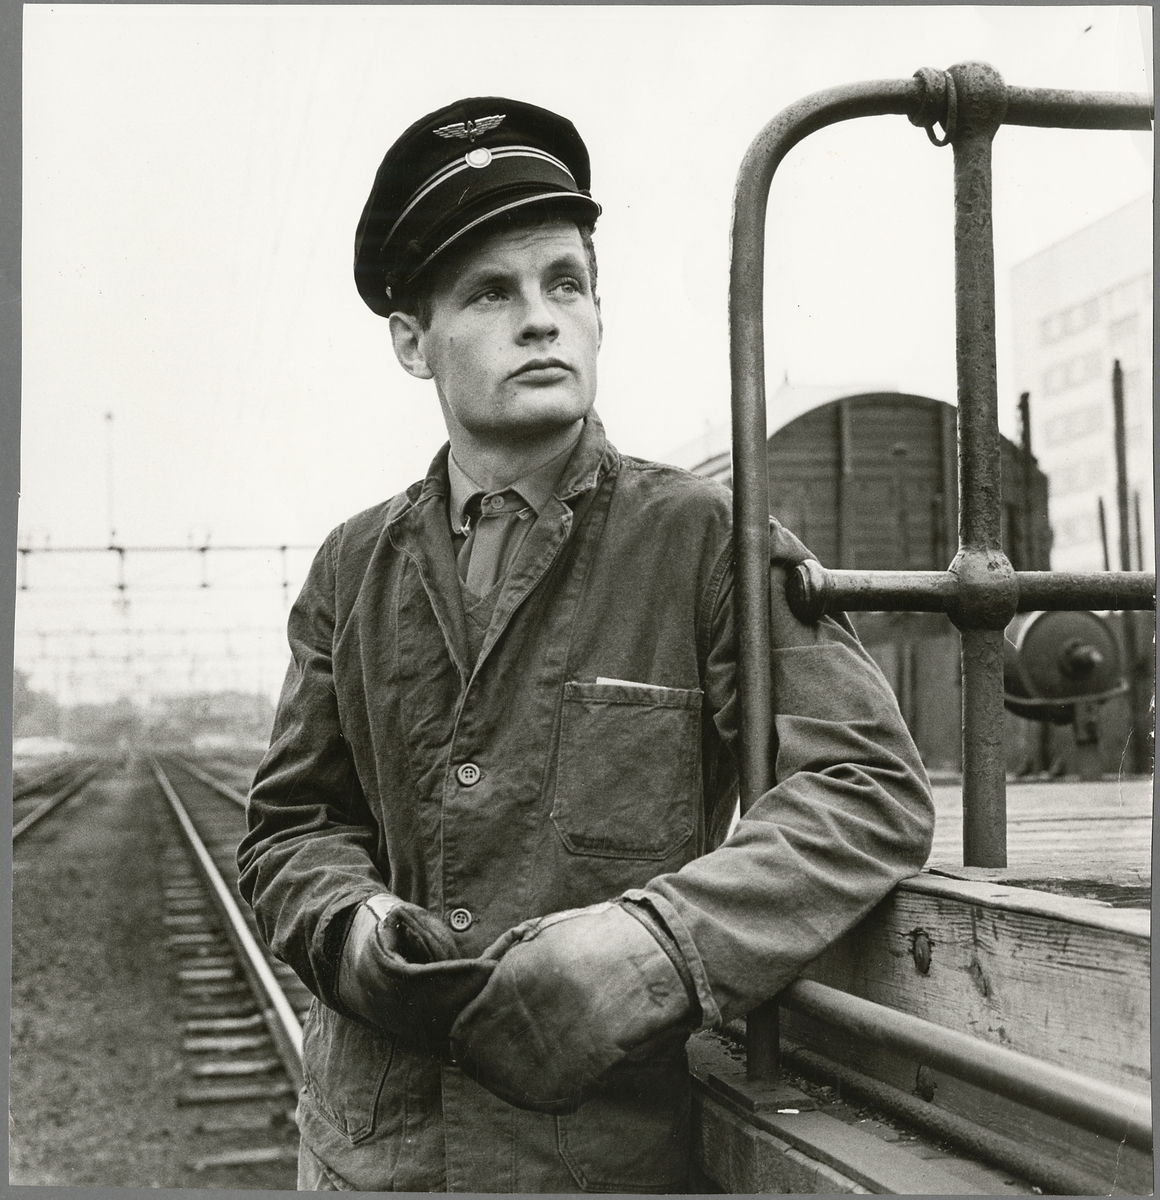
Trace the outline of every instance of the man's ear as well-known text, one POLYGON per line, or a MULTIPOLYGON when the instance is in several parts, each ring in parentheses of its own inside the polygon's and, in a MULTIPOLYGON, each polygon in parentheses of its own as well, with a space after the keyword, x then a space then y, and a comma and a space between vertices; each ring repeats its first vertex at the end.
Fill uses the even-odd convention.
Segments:
POLYGON ((407 313, 396 311, 389 316, 390 332, 395 353, 402 367, 412 376, 421 379, 433 379, 433 372, 427 361, 424 351, 425 334, 417 317, 407 313))
POLYGON ((599 296, 594 296, 594 302, 598 323, 598 350, 602 344, 603 332, 603 327, 600 298, 599 296))

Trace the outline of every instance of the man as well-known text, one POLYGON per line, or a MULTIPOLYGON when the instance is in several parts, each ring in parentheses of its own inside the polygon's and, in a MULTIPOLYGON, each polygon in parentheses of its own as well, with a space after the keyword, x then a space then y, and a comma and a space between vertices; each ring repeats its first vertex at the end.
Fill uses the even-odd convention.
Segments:
POLYGON ((926 858, 933 819, 926 776, 889 688, 846 624, 801 625, 784 604, 784 572, 808 552, 775 522, 771 528, 777 783, 723 840, 734 809, 737 714, 729 493, 675 468, 621 456, 607 441, 593 407, 601 332, 587 150, 568 120, 512 99, 462 100, 413 124, 384 158, 357 232, 354 275, 365 302, 388 320, 396 356, 410 375, 433 380, 450 436, 422 483, 335 529, 319 553, 288 623, 292 657, 271 742, 252 789, 239 883, 270 945, 318 996, 304 1030, 300 1188, 533 1192, 682 1190, 689 1170, 687 1034, 739 1016, 783 988, 808 961, 926 858))

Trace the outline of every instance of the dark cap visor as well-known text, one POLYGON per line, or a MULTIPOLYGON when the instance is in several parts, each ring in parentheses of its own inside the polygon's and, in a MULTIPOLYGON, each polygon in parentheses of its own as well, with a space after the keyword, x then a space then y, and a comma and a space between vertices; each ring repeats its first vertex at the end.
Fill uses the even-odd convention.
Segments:
MULTIPOLYGON (((593 224, 601 213, 601 206, 589 196, 574 191, 546 190, 539 184, 511 187, 501 194, 490 193, 470 208, 460 208, 439 227, 429 231, 421 245, 431 248, 423 256, 407 264, 406 273, 395 281, 394 288, 411 283, 437 258, 467 236, 493 222, 497 224, 522 212, 537 213, 574 220, 579 224, 593 224)), ((382 270, 360 271, 356 268, 356 283, 363 299, 378 315, 389 316, 396 307, 382 270)))
POLYGON ((572 218, 580 224, 593 224, 602 210, 589 194, 590 171, 587 151, 574 126, 563 117, 533 105, 500 97, 474 97, 456 102, 415 122, 393 145, 382 162, 356 231, 354 271, 357 288, 370 309, 385 317, 395 309, 391 293, 411 282, 444 252, 484 224, 535 207, 572 218))

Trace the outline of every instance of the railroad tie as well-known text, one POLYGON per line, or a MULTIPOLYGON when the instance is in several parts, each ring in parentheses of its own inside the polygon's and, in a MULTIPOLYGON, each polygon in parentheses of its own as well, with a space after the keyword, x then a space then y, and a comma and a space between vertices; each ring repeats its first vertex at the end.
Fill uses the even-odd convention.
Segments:
POLYGON ((180 1092, 177 1098, 179 1104, 184 1106, 219 1103, 231 1103, 277 1099, 295 1095, 295 1089, 288 1080, 275 1079, 270 1081, 242 1083, 216 1083, 187 1088, 180 1092))
POLYGON ((194 1036, 183 1039, 183 1050, 196 1053, 213 1052, 230 1053, 244 1050, 267 1049, 272 1045, 271 1038, 265 1033, 257 1034, 240 1034, 213 1036, 194 1036))
POLYGON ((289 1162, 297 1160, 298 1152, 297 1146, 284 1145, 280 1146, 246 1148, 221 1152, 204 1156, 191 1161, 189 1165, 193 1170, 198 1172, 215 1167, 230 1167, 257 1164, 266 1164, 285 1161, 289 1162))
POLYGON ((194 1063, 189 1072, 195 1077, 241 1077, 267 1074, 281 1069, 282 1065, 276 1055, 263 1058, 246 1060, 218 1060, 194 1063))

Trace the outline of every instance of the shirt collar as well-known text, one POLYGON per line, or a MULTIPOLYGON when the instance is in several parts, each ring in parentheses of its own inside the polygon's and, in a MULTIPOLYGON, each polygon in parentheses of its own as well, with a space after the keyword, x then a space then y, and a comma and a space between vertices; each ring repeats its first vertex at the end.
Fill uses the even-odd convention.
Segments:
MULTIPOLYGON (((517 493, 537 515, 553 495, 577 444, 573 442, 556 456, 505 487, 494 489, 494 495, 512 491, 517 493)), ((465 508, 474 497, 491 494, 469 476, 457 461, 453 453, 449 451, 447 464, 450 497, 449 510, 452 532, 459 535, 465 532, 465 508)))

